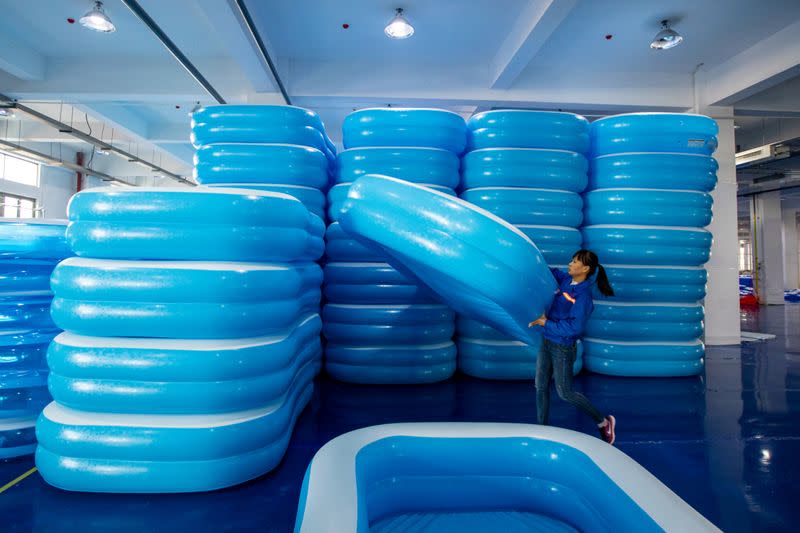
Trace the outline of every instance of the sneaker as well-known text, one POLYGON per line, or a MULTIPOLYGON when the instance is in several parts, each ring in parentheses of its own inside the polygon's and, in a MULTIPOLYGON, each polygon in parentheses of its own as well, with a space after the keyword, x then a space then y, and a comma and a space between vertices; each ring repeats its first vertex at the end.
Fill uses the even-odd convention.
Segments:
POLYGON ((604 426, 599 428, 601 439, 608 443, 613 445, 615 441, 615 417, 609 414, 606 418, 607 424, 604 426))

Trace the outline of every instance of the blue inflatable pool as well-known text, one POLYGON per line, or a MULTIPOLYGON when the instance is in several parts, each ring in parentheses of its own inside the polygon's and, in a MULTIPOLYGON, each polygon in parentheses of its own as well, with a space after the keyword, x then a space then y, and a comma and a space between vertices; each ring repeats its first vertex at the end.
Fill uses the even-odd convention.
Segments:
POLYGON ((589 189, 620 188, 656 188, 676 190, 692 190, 706 192, 712 191, 716 185, 718 164, 712 156, 674 153, 623 153, 593 158, 590 165, 589 189))
POLYGON ((459 173, 460 163, 458 156, 451 151, 439 148, 411 147, 372 147, 354 148, 342 151, 337 158, 337 166, 335 175, 336 183, 350 183, 367 174, 378 174, 391 176, 408 181, 454 189, 458 187, 460 179, 459 173))
POLYGON ((613 264, 681 266, 701 266, 709 260, 712 237, 711 233, 703 229, 686 227, 619 225, 594 225, 581 227, 583 246, 597 253, 604 263, 613 264))
POLYGON ((548 265, 552 266, 568 264, 575 252, 581 248, 582 236, 578 229, 570 227, 519 224, 515 226, 526 235, 537 247, 548 265))
POLYGON ((366 346, 355 346, 347 344, 328 343, 325 350, 325 370, 336 380, 352 383, 367 384, 417 384, 434 383, 448 379, 455 373, 457 353, 455 344, 450 340, 435 344, 415 344, 411 345, 397 344, 381 344, 366 346))
POLYGON ((641 341, 641 342, 609 340, 585 337, 584 342, 584 365, 590 371, 610 375, 652 377, 673 377, 697 375, 703 371, 704 357, 704 344, 699 340, 680 342, 641 341))
POLYGON ((206 414, 249 410, 276 401, 286 394, 295 375, 308 365, 319 369, 321 362, 321 349, 319 337, 322 322, 317 314, 311 314, 301 319, 285 331, 273 336, 224 340, 206 340, 88 337, 63 332, 54 340, 48 351, 47 360, 50 368, 49 387, 55 401, 67 408, 97 412, 155 414, 206 414))
MULTIPOLYGON (((705 296, 705 290, 707 279, 707 271, 702 267, 650 266, 616 265, 605 265, 606 273, 615 292, 615 298, 621 301, 640 302, 680 302, 691 303, 701 301, 705 296)), ((596 298, 601 296, 595 293, 596 298)))
MULTIPOLYGON (((340 183, 331 188, 328 193, 328 218, 332 221, 338 221, 346 205, 347 200, 347 196, 351 183, 340 183)), ((420 184, 432 189, 451 196, 455 196, 455 192, 452 188, 424 183, 420 184)))
POLYGON ((579 193, 586 189, 588 164, 585 157, 579 153, 562 150, 552 150, 517 148, 489 148, 468 152, 462 159, 462 188, 466 189, 498 186, 564 190, 579 193))
POLYGON ((65 241, 65 231, 66 221, 56 220, 44 220, 34 219, 30 221, 14 218, 0 218, 0 260, 34 260, 57 261, 73 254, 65 241))
POLYGON ((326 213, 326 198, 324 193, 319 189, 307 186, 266 183, 228 183, 224 184, 209 184, 205 186, 210 188, 227 187, 241 189, 250 189, 258 191, 265 191, 281 193, 291 196, 297 199, 313 214, 324 220, 326 213))
POLYGON ((147 262, 72 258, 60 263, 53 274, 52 283, 55 296, 52 306, 52 317, 60 328, 82 335, 105 336, 184 338, 233 338, 261 336, 281 331, 309 312, 316 312, 320 300, 321 270, 315 263, 279 264, 176 262, 147 262))
POLYGON ((468 120, 469 136, 468 148, 470 151, 486 148, 513 148, 511 147, 567 150, 580 153, 589 152, 589 123, 584 117, 570 113, 521 110, 496 110, 475 114, 468 120))
MULTIPOLYGON (((45 405, 52 400, 47 388, 47 377, 48 373, 46 369, 32 369, 10 370, 0 368, 0 417, 0 421, 14 419, 30 419, 32 426, 35 418, 45 405)), ((4 445, 0 445, 1 450, 4 445)))
POLYGON ((607 340, 678 342, 692 341, 702 336, 703 330, 704 308, 699 304, 655 303, 645 302, 622 302, 595 300, 594 310, 586 326, 585 336, 607 340))
POLYGON ((315 148, 286 144, 221 143, 204 146, 196 151, 194 158, 194 176, 201 185, 223 184, 272 183, 327 189, 329 182, 329 163, 323 152, 315 148))
POLYGON ((714 120, 706 116, 687 114, 663 113, 634 113, 605 117, 594 121, 591 126, 592 153, 597 156, 635 152, 661 152, 711 155, 717 147, 718 126, 714 120))
POLYGON ((197 148, 210 144, 227 143, 271 143, 292 144, 314 148, 324 153, 332 165, 335 161, 335 147, 326 134, 324 126, 318 115, 312 111, 294 106, 262 105, 211 105, 192 113, 190 141, 197 148))
POLYGON ((67 240, 77 256, 116 259, 231 261, 306 261, 319 259, 324 251, 323 235, 324 224, 320 218, 311 214, 297 199, 280 193, 238 189, 133 188, 127 189, 111 187, 85 190, 72 197, 68 209, 70 223, 67 229, 67 240))
POLYGON ((345 119, 342 128, 343 144, 346 149, 366 147, 426 147, 444 149, 458 156, 464 151, 466 144, 466 127, 464 119, 456 113, 439 109, 407 108, 371 108, 359 110, 349 114, 345 119))
POLYGON ((541 254, 533 243, 520 231, 501 219, 467 202, 412 183, 383 176, 364 176, 351 186, 340 223, 346 232, 388 257, 388 262, 405 273, 411 273, 436 292, 442 300, 458 312, 491 325, 513 338, 528 343, 534 342, 528 324, 548 308, 556 288, 555 282, 541 254))
MULTIPOLYGON (((541 348, 541 343, 528 345, 518 341, 510 340, 495 340, 483 338, 474 338, 466 337, 459 328, 459 336, 457 340, 459 370, 463 373, 477 378, 497 380, 534 380, 538 355, 541 348)), ((578 355, 573 366, 573 375, 578 374, 583 366, 582 356, 583 352, 582 343, 578 342, 578 355)))
POLYGON ((324 281, 323 295, 331 302, 355 304, 413 304, 434 303, 438 300, 432 291, 386 263, 330 262, 324 266, 324 281))
POLYGON ((321 448, 311 461, 303 482, 295 527, 295 533, 352 533, 370 531, 459 532, 496 531, 637 531, 720 531, 634 460, 617 449, 591 437, 565 429, 521 424, 475 423, 415 423, 367 427, 337 437, 321 448))
POLYGON ((464 200, 472 203, 515 225, 523 224, 530 225, 547 225, 573 227, 578 227, 583 219, 583 202, 580 195, 571 191, 509 187, 483 187, 464 190, 460 196, 464 200))
POLYGON ((387 255, 374 248, 369 248, 361 242, 355 240, 353 236, 345 232, 342 228, 339 222, 334 222, 328 226, 325 235, 326 246, 325 249, 325 255, 329 261, 342 262, 385 262, 387 259, 387 255))
POLYGON ((654 189, 599 189, 586 192, 583 197, 585 205, 584 212, 584 222, 587 226, 605 224, 628 225, 646 225, 704 227, 710 224, 712 217, 712 208, 713 200, 710 194, 702 192, 654 189))
POLYGON ((437 344, 451 340, 454 332, 454 312, 445 306, 436 304, 394 305, 367 305, 333 304, 328 303, 323 308, 322 315, 324 323, 323 332, 329 342, 352 346, 437 344))

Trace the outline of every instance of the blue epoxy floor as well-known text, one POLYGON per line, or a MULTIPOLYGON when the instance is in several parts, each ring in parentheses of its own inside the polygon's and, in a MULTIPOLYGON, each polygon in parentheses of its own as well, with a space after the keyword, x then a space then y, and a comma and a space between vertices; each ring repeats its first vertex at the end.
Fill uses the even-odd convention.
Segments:
MULTIPOLYGON (((618 420, 618 445, 724 531, 797 531, 800 527, 800 487, 793 480, 800 472, 800 304, 766 308, 742 316, 743 329, 777 334, 773 341, 708 349, 706 377, 671 379, 628 379, 583 374, 576 383, 603 409, 615 414, 618 420)), ((247 529, 274 532, 291 532, 303 473, 314 452, 328 440, 344 432, 364 426, 397 421, 488 421, 535 422, 534 388, 531 383, 491 382, 459 377, 444 384, 416 387, 370 387, 343 385, 321 377, 312 407, 303 414, 284 461, 275 472, 244 485, 208 494, 143 496, 75 494, 49 488, 36 473, 0 495, 0 531, 67 531, 71 533, 106 530, 129 531, 239 531, 247 529)), ((554 398, 552 420, 554 425, 594 432, 591 422, 554 398)), ((32 468, 32 458, 0 463, 0 486, 32 468)))

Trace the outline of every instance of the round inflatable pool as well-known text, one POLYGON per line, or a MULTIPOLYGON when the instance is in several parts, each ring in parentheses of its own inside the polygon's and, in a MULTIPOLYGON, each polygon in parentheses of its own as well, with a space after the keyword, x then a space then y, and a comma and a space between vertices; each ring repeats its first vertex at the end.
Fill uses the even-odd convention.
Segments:
POLYGON ((270 183, 231 183, 229 184, 210 184, 205 186, 211 188, 224 187, 228 187, 240 189, 250 189, 258 191, 267 191, 281 193, 291 196, 297 199, 313 214, 324 220, 326 213, 326 198, 324 193, 319 189, 305 186, 270 183))
POLYGON ((0 260, 14 259, 56 261, 73 255, 65 239, 65 227, 68 221, 60 220, 47 220, 37 219, 27 220, 15 218, 0 218, 0 260))
POLYGON ((619 225, 595 225, 581 227, 584 247, 597 253, 604 263, 613 264, 683 266, 701 266, 709 260, 712 237, 711 233, 701 228, 659 226, 619 225))
POLYGON ((339 222, 334 222, 328 226, 325 235, 326 246, 325 249, 325 255, 329 261, 342 262, 383 262, 387 260, 387 256, 376 249, 369 248, 362 243, 354 239, 353 236, 345 232, 342 228, 339 222))
POLYGON ((592 190, 584 194, 584 222, 587 226, 604 224, 615 225, 639 225, 644 224, 652 226, 660 225, 667 226, 705 227, 711 223, 713 199, 710 194, 697 191, 690 191, 655 189, 625 189, 617 188, 592 190))
POLYGON ((148 262, 71 258, 61 263, 54 271, 52 281, 55 296, 52 306, 52 317, 60 328, 79 334, 93 336, 155 337, 172 338, 231 338, 260 336, 283 330, 303 315, 316 311, 320 298, 321 270, 315 263, 281 264, 227 263, 221 262, 148 262))
POLYGON ((715 532, 719 530, 629 456, 595 438, 565 429, 532 425, 488 423, 413 423, 366 427, 337 437, 321 448, 312 459, 303 481, 295 526, 295 533, 353 533, 365 531, 412 531, 416 532, 453 531, 634 531, 639 532, 672 531, 715 532))
POLYGON ((464 200, 472 203, 515 225, 546 225, 576 227, 580 225, 583 218, 583 202, 580 195, 574 192, 559 190, 510 187, 484 187, 465 190, 460 196, 464 200))
POLYGON ((605 269, 610 282, 615 292, 615 298, 621 301, 640 302, 680 302, 691 303, 701 301, 705 296, 705 290, 707 279, 707 273, 704 267, 688 267, 640 265, 626 265, 606 264, 605 269))
POLYGON ((487 148, 509 148, 513 147, 567 150, 580 153, 589 152, 589 123, 584 117, 570 113, 541 111, 517 110, 495 110, 475 114, 468 120, 469 136, 468 147, 469 151, 487 148))
POLYGON ((394 344, 366 346, 357 346, 328 343, 325 350, 325 370, 336 380, 353 383, 368 384, 418 384, 431 383, 446 380, 455 373, 457 352, 455 344, 448 340, 438 344, 426 345, 422 344, 412 345, 394 344))
POLYGON ((676 190, 692 190, 709 192, 713 190, 717 182, 718 163, 712 156, 675 153, 623 153, 593 158, 590 165, 591 169, 589 176, 589 189, 620 188, 658 188, 676 190))
POLYGON ((436 302, 436 297, 432 291, 386 263, 340 262, 330 262, 324 266, 324 285, 323 292, 328 301, 340 303, 359 304, 419 304, 436 302))
POLYGON ((704 346, 701 341, 673 342, 641 341, 643 342, 615 341, 586 337, 584 341, 584 364, 589 371, 610 375, 653 377, 673 377, 697 375, 703 371, 704 355, 704 346))
MULTIPOLYGON (((462 329, 462 323, 459 321, 459 336, 457 340, 458 352, 458 367, 462 373, 478 378, 500 380, 535 380, 537 360, 541 346, 541 335, 538 344, 527 344, 506 338, 502 340, 486 338, 471 338, 466 336, 462 329)), ((582 344, 579 340, 577 357, 573 367, 573 375, 578 374, 583 366, 582 358, 583 352, 582 344)))
POLYGON ((582 236, 579 230, 571 227, 519 224, 515 226, 526 235, 538 248, 547 264, 552 266, 559 265, 567 265, 576 251, 581 248, 582 236))
POLYGON ((385 345, 406 344, 404 345, 435 344, 450 341, 454 332, 454 312, 443 305, 368 305, 326 304, 323 308, 322 315, 324 323, 323 332, 329 342, 352 346, 385 345))
POLYGON ((463 152, 466 145, 466 126, 463 118, 455 113, 439 109, 407 108, 371 108, 359 110, 349 114, 345 119, 342 128, 343 144, 346 149, 368 147, 427 147, 447 150, 458 156, 463 152))
POLYGON ((462 159, 462 189, 488 187, 515 187, 564 190, 579 193, 586 189, 588 164, 585 157, 579 153, 562 150, 552 150, 517 148, 487 148, 468 152, 462 159))
POLYGON ((585 336, 607 340, 677 342, 693 341, 703 335, 704 308, 699 304, 655 303, 643 302, 633 303, 595 300, 594 310, 586 325, 585 336))
POLYGON ((386 175, 412 182, 433 185, 453 189, 458 187, 460 179, 459 173, 460 163, 458 156, 449 150, 437 148, 411 147, 373 147, 346 149, 337 156, 337 166, 335 175, 336 183, 350 183, 367 174, 377 174, 386 175))
POLYGON ((413 274, 438 294, 442 301, 458 312, 489 324, 518 340, 528 343, 533 342, 528 324, 548 308, 556 288, 555 282, 541 254, 533 243, 520 231, 501 219, 467 202, 412 183, 382 176, 365 176, 357 180, 350 189, 346 208, 341 218, 342 228, 389 257, 389 263, 413 274))
POLYGON ((111 187, 84 190, 72 197, 68 208, 70 223, 67 229, 67 237, 70 245, 78 256, 117 259, 234 261, 298 261, 319 259, 324 251, 323 235, 324 225, 320 218, 311 214, 297 199, 281 193, 238 189, 133 188, 127 189, 111 187))
POLYGON ((714 120, 706 116, 687 114, 665 113, 634 113, 605 117, 594 121, 591 126, 592 153, 597 156, 635 152, 661 152, 711 155, 717 147, 718 126, 714 120))
MULTIPOLYGON (((346 205, 348 192, 352 183, 340 183, 331 188, 328 193, 328 216, 331 221, 338 221, 346 205)), ((455 196, 455 191, 448 187, 423 183, 419 184, 451 196, 455 196)))

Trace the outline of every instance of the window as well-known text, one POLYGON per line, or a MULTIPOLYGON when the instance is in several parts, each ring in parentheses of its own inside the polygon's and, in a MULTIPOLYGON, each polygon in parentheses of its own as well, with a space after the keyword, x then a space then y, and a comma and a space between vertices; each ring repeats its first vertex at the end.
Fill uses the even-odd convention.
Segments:
POLYGON ((18 196, 5 193, 0 193, 0 216, 14 218, 34 218, 36 207, 36 203, 35 199, 18 196))
POLYGON ((34 162, 7 154, 0 153, 0 179, 6 180, 33 187, 38 187, 40 165, 34 162))

